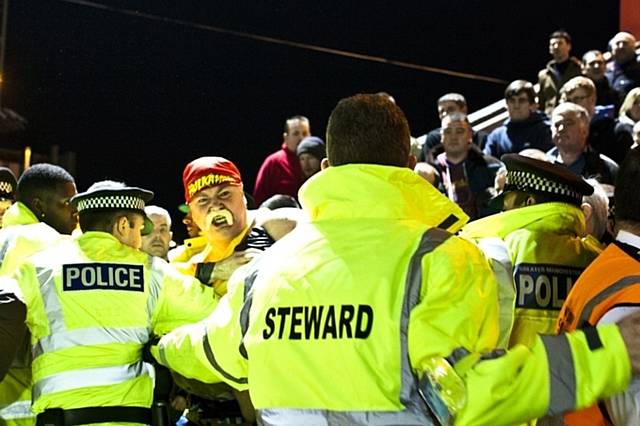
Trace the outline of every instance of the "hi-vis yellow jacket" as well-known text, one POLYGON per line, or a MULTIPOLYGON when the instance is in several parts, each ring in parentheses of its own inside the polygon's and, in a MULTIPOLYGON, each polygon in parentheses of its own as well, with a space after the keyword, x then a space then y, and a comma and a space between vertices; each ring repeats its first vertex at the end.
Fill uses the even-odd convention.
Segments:
POLYGON ((450 408, 459 425, 491 425, 510 424, 593 401, 581 393, 576 401, 571 392, 581 392, 564 379, 575 372, 598 394, 622 389, 629 381, 630 367, 624 344, 615 326, 600 331, 606 350, 590 355, 582 335, 538 339, 532 349, 521 346, 506 355, 491 352, 498 335, 496 283, 488 263, 477 247, 439 228, 455 232, 467 219, 460 209, 409 169, 357 164, 329 168, 311 178, 300 191, 300 200, 310 216, 310 224, 302 223, 241 272, 231 276, 229 291, 211 316, 200 324, 182 327, 163 337, 152 352, 162 363, 186 376, 209 382, 222 380, 239 389, 248 389, 261 422, 266 425, 319 424, 379 424, 428 425, 434 422, 419 392, 426 390, 425 373, 432 374, 450 408), (455 368, 455 373, 435 368, 444 364, 444 356, 455 368), (582 356, 572 361, 571 348, 582 356), (546 357, 550 346, 554 357, 546 357), (480 354, 492 355, 480 361, 480 354))
POLYGON ((123 245, 111 234, 100 232, 87 232, 76 239, 62 236, 50 247, 33 255, 19 270, 15 276, 22 292, 21 298, 27 306, 27 324, 31 333, 34 412, 38 413, 48 408, 75 408, 97 406, 151 406, 153 391, 153 368, 142 360, 142 348, 153 335, 162 335, 181 325, 201 320, 211 313, 217 303, 212 291, 194 278, 181 274, 161 259, 123 245))
MULTIPOLYGON (((0 275, 10 276, 14 273, 18 265, 26 258, 59 238, 59 233, 44 223, 40 223, 32 212, 23 203, 17 202, 10 207, 5 214, 3 222, 3 228, 0 232, 0 275)), ((35 424, 35 416, 31 410, 31 359, 28 341, 20 348, 10 369, 0 384, 0 424, 11 426, 27 426, 35 424)))
POLYGON ((470 223, 463 228, 461 236, 469 238, 480 243, 483 248, 486 239, 496 237, 504 243, 513 278, 508 284, 512 291, 510 306, 501 306, 501 316, 509 314, 515 309, 515 316, 510 336, 510 347, 520 343, 530 346, 534 343, 537 334, 554 334, 557 318, 563 303, 573 285, 582 271, 600 252, 593 244, 589 244, 579 236, 584 234, 585 228, 584 215, 580 209, 567 203, 551 202, 519 208, 483 218, 470 223))
POLYGON ((168 253, 168 258, 171 263, 181 263, 188 262, 193 256, 202 251, 206 247, 207 243, 206 237, 202 236, 198 236, 190 238, 184 240, 183 244, 172 249, 168 253))

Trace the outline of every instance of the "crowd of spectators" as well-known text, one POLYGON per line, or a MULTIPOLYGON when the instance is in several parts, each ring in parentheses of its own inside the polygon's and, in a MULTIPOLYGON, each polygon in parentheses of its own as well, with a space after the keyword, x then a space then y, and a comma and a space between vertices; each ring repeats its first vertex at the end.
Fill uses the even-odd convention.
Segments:
MULTIPOLYGON (((555 163, 561 163, 579 175, 605 185, 613 185, 618 168, 634 143, 638 128, 634 127, 640 119, 640 64, 635 52, 636 40, 632 33, 619 32, 608 43, 608 64, 602 51, 590 50, 584 53, 581 61, 571 55, 572 39, 569 33, 562 29, 549 34, 549 52, 553 58, 538 73, 536 84, 523 79, 514 80, 505 88, 504 99, 508 117, 500 126, 488 129, 480 124, 471 128, 472 142, 470 153, 480 150, 491 164, 499 164, 502 156, 509 153, 523 153, 555 163)), ((445 184, 448 175, 441 175, 443 125, 413 139, 420 148, 415 171, 437 186, 454 201, 460 198, 445 184)), ((468 114, 467 99, 460 93, 445 93, 437 102, 438 116, 442 122, 449 114, 468 114)), ((475 178, 467 173, 457 187, 481 187, 490 193, 500 190, 504 172, 503 165, 493 172, 495 183, 487 184, 486 178, 475 178)), ((473 219, 494 212, 485 206, 470 215, 473 219)), ((468 170, 470 160, 465 157, 458 160, 459 165, 465 164, 468 170)), ((471 158, 479 158, 471 153, 471 158)))
MULTIPOLYGON (((442 94, 437 101, 438 127, 423 135, 411 138, 413 161, 409 166, 454 203, 473 221, 498 213, 504 207, 493 202, 504 189, 508 163, 512 172, 520 167, 544 168, 543 161, 558 166, 571 175, 566 180, 585 178, 594 189, 575 203, 583 212, 586 226, 575 228, 590 257, 579 267, 585 267, 614 236, 614 188, 619 168, 630 150, 640 144, 640 71, 634 35, 624 32, 618 33, 609 41, 610 61, 606 63, 604 54, 596 49, 585 52, 580 60, 571 55, 573 38, 565 31, 559 30, 549 35, 549 52, 553 58, 537 73, 537 84, 521 78, 508 84, 503 93, 509 119, 489 131, 474 128, 468 117, 468 105, 464 95, 454 92, 442 94), (522 154, 516 161, 511 154, 522 154), (530 162, 520 157, 538 159, 530 162)), ((280 149, 267 157, 259 168, 253 191, 244 187, 240 172, 232 161, 219 157, 200 157, 187 164, 182 175, 186 202, 182 207, 189 238, 182 242, 174 242, 169 207, 147 205, 143 212, 155 227, 141 238, 140 250, 174 264, 178 270, 212 287, 217 298, 227 294, 227 283, 234 271, 253 260, 305 219, 298 196, 300 188, 322 170, 330 166, 324 140, 312 133, 309 119, 301 114, 285 118, 280 149), (212 175, 224 179, 225 185, 210 180, 212 175), (256 208, 248 208, 247 199, 252 199, 256 208), (212 212, 209 206, 214 204, 223 206, 212 212)), ((175 374, 171 398, 176 417, 188 407, 192 413, 180 421, 197 423, 208 417, 251 423, 256 421, 247 392, 238 392, 228 386, 205 386, 175 374)), ((3 213, 12 205, 17 181, 10 169, 2 168, 0 173, 0 228, 3 213)), ((54 214, 35 205, 29 207, 41 222, 56 220, 54 214)), ((361 152, 355 162, 372 164, 380 154, 361 152)), ((394 99, 382 92, 376 95, 394 99)))

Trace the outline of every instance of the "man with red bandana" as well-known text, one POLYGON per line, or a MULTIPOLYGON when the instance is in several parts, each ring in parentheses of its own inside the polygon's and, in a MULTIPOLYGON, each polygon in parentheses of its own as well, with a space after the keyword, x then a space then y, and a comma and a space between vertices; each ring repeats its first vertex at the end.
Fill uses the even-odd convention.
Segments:
POLYGON ((185 199, 194 222, 200 230, 207 243, 203 250, 192 257, 180 267, 183 271, 196 276, 203 282, 212 284, 217 295, 225 295, 228 277, 240 266, 245 264, 276 241, 271 234, 261 226, 256 226, 255 215, 248 212, 240 172, 232 162, 222 157, 201 157, 189 163, 183 171, 183 181, 185 199))
MULTIPOLYGON (((224 158, 208 156, 195 159, 186 166, 183 172, 184 195, 192 220, 200 230, 200 236, 206 240, 205 248, 185 262, 176 264, 181 271, 198 277, 201 282, 212 285, 216 293, 221 296, 227 292, 227 281, 234 271, 258 255, 295 226, 295 221, 290 219, 273 219, 274 215, 264 209, 253 211, 247 210, 241 175, 234 163, 224 158)), ((209 418, 210 412, 217 416, 220 411, 229 411, 231 388, 220 386, 211 388, 193 381, 187 381, 179 376, 174 376, 178 385, 191 393, 210 398, 215 396, 216 401, 204 403, 202 418, 209 418)), ((238 400, 240 410, 247 421, 254 421, 253 409, 247 392, 234 392, 233 396, 238 400)), ((240 414, 231 408, 232 416, 240 414)), ((279 209, 279 215, 286 209, 279 209)))

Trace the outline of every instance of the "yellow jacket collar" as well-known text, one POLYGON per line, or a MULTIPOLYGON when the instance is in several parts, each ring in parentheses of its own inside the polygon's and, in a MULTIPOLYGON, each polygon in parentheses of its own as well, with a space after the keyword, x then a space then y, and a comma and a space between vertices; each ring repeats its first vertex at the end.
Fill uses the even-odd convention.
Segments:
POLYGON ((210 262, 218 262, 231 256, 238 245, 242 242, 253 225, 252 223, 249 223, 242 232, 230 241, 226 246, 214 245, 208 242, 206 246, 200 253, 195 254, 190 261, 191 263, 210 262))
POLYGON ((379 218, 405 220, 415 220, 433 227, 437 226, 448 220, 449 224, 443 228, 455 233, 470 219, 459 207, 413 171, 407 168, 366 164, 350 164, 334 167, 330 167, 309 179, 299 191, 299 198, 303 207, 313 221, 328 219, 346 219, 379 218))
POLYGON ((146 262, 148 258, 147 254, 121 243, 116 237, 109 233, 97 231, 88 231, 78 236, 76 240, 82 251, 91 259, 104 261, 106 259, 116 262, 121 261, 125 262, 135 260, 141 263, 146 262))
POLYGON ((585 234, 586 228, 584 215, 579 208, 570 204, 558 202, 549 202, 510 210, 476 220, 463 227, 461 236, 473 239, 489 237, 498 237, 503 238, 512 232, 524 228, 533 231, 542 231, 563 234, 572 233, 579 237, 585 234))
POLYGON ((16 202, 8 208, 3 217, 3 227, 6 227, 18 225, 23 225, 39 223, 40 222, 33 212, 25 205, 20 202, 16 202))

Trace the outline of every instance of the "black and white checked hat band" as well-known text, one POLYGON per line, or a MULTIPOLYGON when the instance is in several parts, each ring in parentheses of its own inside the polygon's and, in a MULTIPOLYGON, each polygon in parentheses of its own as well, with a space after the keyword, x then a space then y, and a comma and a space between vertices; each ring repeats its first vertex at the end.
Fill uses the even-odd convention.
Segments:
POLYGON ((530 172, 519 170, 508 170, 504 189, 505 191, 514 190, 518 190, 526 192, 534 192, 551 194, 570 198, 579 203, 582 198, 582 194, 576 190, 572 189, 569 185, 540 176, 530 172))
POLYGON ((0 195, 7 194, 13 194, 14 190, 13 185, 9 182, 0 181, 0 195))
POLYGON ((135 210, 144 210, 145 205, 145 201, 141 198, 131 195, 101 195, 94 198, 87 197, 83 199, 79 199, 77 203, 77 209, 79 213, 86 210, 108 210, 112 209, 135 210))

